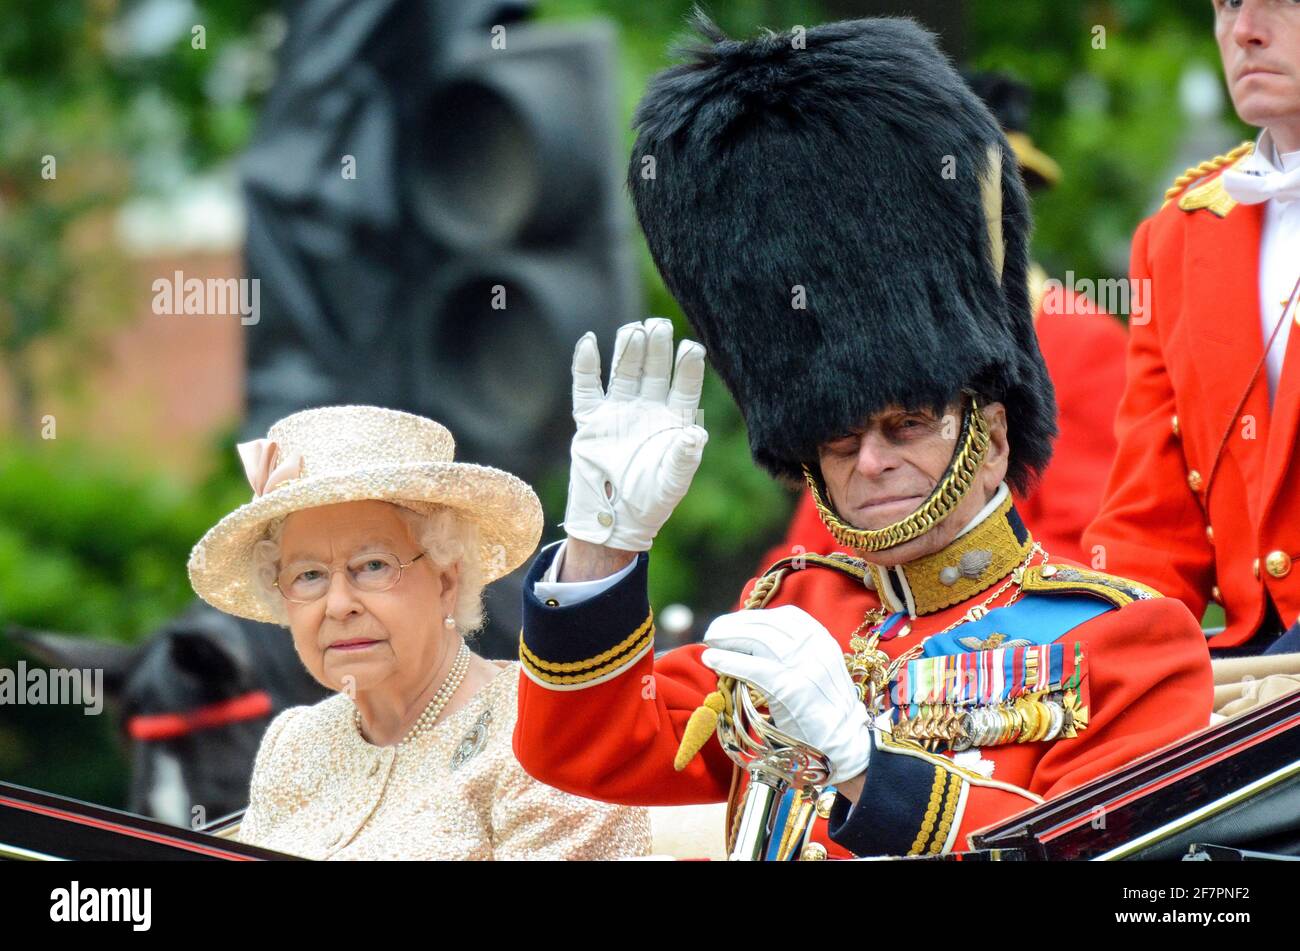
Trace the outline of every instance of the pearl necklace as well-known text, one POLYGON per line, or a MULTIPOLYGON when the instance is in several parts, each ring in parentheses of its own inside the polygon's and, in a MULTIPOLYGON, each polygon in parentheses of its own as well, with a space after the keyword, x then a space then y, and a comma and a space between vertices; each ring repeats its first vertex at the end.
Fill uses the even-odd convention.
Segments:
MULTIPOLYGON (((457 655, 445 680, 407 734, 396 746, 406 746, 432 729, 437 718, 463 681, 468 669, 471 653, 466 643, 462 640, 457 655)), ((354 708, 354 718, 358 733, 364 737, 362 733, 362 721, 359 708, 354 708)))

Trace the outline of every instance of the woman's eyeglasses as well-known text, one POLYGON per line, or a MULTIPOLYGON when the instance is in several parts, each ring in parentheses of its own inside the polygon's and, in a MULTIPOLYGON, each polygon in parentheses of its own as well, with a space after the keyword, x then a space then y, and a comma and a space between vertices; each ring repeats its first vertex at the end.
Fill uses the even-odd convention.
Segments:
POLYGON ((348 580, 356 590, 369 593, 382 592, 395 586, 401 579, 403 571, 426 553, 422 551, 405 564, 395 554, 384 552, 370 552, 355 556, 341 569, 333 569, 324 563, 314 562, 299 562, 287 566, 280 571, 275 583, 281 594, 288 601, 301 604, 310 603, 324 596, 329 589, 333 573, 339 570, 345 571, 348 580))

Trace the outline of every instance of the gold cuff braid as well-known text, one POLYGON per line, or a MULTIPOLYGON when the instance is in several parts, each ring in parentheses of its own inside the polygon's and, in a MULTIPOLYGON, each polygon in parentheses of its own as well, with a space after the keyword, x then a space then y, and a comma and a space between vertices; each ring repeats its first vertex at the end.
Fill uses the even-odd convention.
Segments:
POLYGON ((833 509, 818 477, 805 465, 803 470, 820 518, 838 543, 862 552, 875 552, 885 550, 923 536, 953 511, 973 484, 976 473, 984 461, 990 441, 989 430, 974 395, 970 395, 963 422, 963 438, 944 476, 922 505, 901 520, 877 530, 858 529, 845 523, 833 509))

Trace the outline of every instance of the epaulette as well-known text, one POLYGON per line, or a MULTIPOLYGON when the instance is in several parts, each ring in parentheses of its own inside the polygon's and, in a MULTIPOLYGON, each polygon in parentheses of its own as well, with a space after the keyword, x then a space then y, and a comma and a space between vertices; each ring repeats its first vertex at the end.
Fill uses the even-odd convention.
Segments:
MULTIPOLYGON (((1213 179, 1189 188, 1178 201, 1178 207, 1184 211, 1190 212, 1204 208, 1223 218, 1238 204, 1227 192, 1222 183, 1221 176, 1216 175, 1213 179)), ((1224 155, 1217 156, 1190 168, 1176 179, 1172 186, 1165 192, 1165 204, 1177 196, 1189 185, 1239 161, 1249 155, 1254 150, 1254 141, 1247 141, 1224 155)))
POLYGON ((1047 564, 1033 566, 1025 571, 1022 580, 1022 590, 1026 592, 1059 593, 1065 594, 1078 593, 1090 594, 1108 601, 1119 608, 1137 600, 1146 600, 1163 597, 1157 590, 1133 580, 1089 569, 1072 566, 1047 564))
POLYGON ((775 595, 783 579, 793 570, 801 570, 810 566, 827 568, 844 573, 869 586, 869 570, 865 561, 846 554, 837 552, 829 555, 810 553, 788 556, 774 563, 759 577, 744 604, 745 609, 762 608, 775 595))

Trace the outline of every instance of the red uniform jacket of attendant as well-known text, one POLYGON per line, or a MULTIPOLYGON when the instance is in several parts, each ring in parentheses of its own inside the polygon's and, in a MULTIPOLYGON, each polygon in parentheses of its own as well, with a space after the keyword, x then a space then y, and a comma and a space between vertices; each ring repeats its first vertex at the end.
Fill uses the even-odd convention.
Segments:
MULTIPOLYGON (((1131 275, 1151 292, 1146 312, 1131 318, 1126 387, 1116 422, 1119 449, 1100 513, 1085 534, 1084 547, 1101 546, 1107 571, 1137 579, 1184 603, 1199 619, 1211 598, 1221 601, 1226 611, 1226 630, 1210 640, 1210 647, 1230 647, 1250 639, 1265 615, 1265 592, 1269 593, 1285 626, 1300 618, 1300 574, 1291 564, 1300 554, 1300 473, 1295 434, 1300 417, 1300 333, 1293 327, 1273 407, 1269 406, 1259 299, 1259 252, 1264 205, 1233 205, 1223 216, 1211 207, 1182 210, 1177 197, 1138 227, 1132 248, 1131 275)), ((1220 171, 1194 187, 1213 184, 1220 171)))

